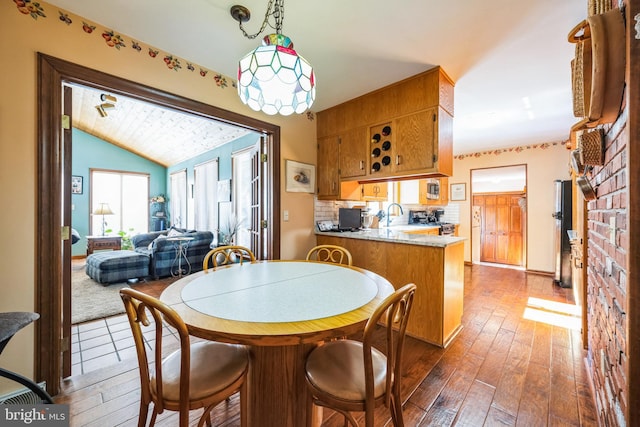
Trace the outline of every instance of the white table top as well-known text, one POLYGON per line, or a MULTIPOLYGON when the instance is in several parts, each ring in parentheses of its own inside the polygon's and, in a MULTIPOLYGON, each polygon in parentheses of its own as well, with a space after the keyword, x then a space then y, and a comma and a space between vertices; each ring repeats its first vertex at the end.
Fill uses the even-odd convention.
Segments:
POLYGON ((185 276, 165 289, 159 299, 175 309, 185 322, 191 335, 210 340, 258 346, 283 346, 313 343, 339 336, 345 336, 360 330, 384 298, 393 293, 394 289, 390 282, 381 276, 361 268, 306 261, 260 261, 210 269, 185 276), (264 296, 271 292, 280 296, 269 298, 264 296), (298 317, 304 318, 287 322, 280 319, 294 319, 298 317), (254 320, 234 320, 238 318, 249 318, 254 320), (183 289, 190 287, 183 295, 183 289), (353 291, 361 286, 363 290, 353 291), (318 316, 326 317, 309 319, 318 316))
POLYGON ((358 271, 338 265, 303 261, 299 262, 245 263, 227 268, 215 270, 214 274, 206 274, 196 278, 184 286, 181 293, 182 299, 187 306, 204 314, 228 320, 247 322, 293 322, 326 318, 352 311, 365 305, 374 299, 378 293, 378 284, 371 278, 358 271))

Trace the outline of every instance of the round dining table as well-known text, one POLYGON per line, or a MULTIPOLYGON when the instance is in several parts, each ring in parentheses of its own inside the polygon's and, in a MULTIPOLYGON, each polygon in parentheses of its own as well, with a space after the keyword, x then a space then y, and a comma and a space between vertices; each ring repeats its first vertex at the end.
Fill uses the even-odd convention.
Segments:
POLYGON ((390 282, 381 276, 360 268, 336 264, 308 261, 259 261, 254 263, 233 264, 185 276, 165 289, 160 299, 177 311, 186 324, 191 335, 209 340, 248 345, 251 353, 251 361, 247 379, 248 401, 242 402, 241 410, 246 410, 246 425, 254 427, 283 427, 320 426, 323 412, 312 404, 305 382, 305 360, 310 351, 323 341, 356 333, 361 330, 380 302, 395 290, 390 282))

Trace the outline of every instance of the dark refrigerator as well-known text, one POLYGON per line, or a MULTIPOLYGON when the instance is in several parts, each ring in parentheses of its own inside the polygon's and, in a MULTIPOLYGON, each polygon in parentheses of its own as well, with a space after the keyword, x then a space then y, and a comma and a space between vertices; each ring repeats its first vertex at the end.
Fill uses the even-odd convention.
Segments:
POLYGON ((572 285, 571 250, 569 235, 568 231, 572 229, 572 180, 554 180, 555 190, 555 212, 552 214, 555 219, 554 240, 555 250, 554 254, 555 264, 554 283, 564 288, 570 288, 572 285))

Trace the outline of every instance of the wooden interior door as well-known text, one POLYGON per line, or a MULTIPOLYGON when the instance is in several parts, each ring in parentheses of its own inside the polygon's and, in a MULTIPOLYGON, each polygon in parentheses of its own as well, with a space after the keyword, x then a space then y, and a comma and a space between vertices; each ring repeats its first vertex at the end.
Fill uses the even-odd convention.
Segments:
POLYGON ((251 154, 251 205, 250 210, 251 214, 250 221, 251 226, 249 231, 251 239, 250 249, 258 259, 263 259, 263 255, 261 250, 262 244, 262 218, 261 201, 262 195, 261 170, 262 166, 261 157, 262 137, 259 146, 251 154))
POLYGON ((523 264, 524 230, 522 209, 520 205, 520 201, 524 195, 523 193, 498 193, 494 194, 473 195, 474 206, 481 206, 481 240, 480 261, 485 262, 522 266, 523 264))
POLYGON ((497 262, 495 255, 496 253, 497 238, 496 209, 496 200, 495 196, 474 196, 474 200, 478 199, 478 203, 481 207, 481 256, 480 260, 483 262, 497 262))
POLYGON ((508 245, 507 260, 506 264, 513 265, 523 265, 524 230, 523 229, 523 210, 519 203, 523 196, 523 195, 510 195, 509 212, 508 245))
POLYGON ((509 237, 510 233, 510 207, 508 203, 508 196, 498 195, 495 198, 495 221, 496 227, 495 231, 496 235, 496 241, 495 262, 500 263, 508 263, 509 255, 509 245, 510 241, 509 237))
POLYGON ((72 154, 72 86, 63 86, 63 113, 66 118, 62 130, 62 137, 63 161, 64 165, 63 170, 62 219, 62 264, 61 268, 62 274, 62 320, 60 354, 62 360, 61 367, 62 378, 70 377, 72 368, 71 352, 71 317, 72 313, 71 304, 72 293, 71 288, 71 259, 72 255, 71 240, 72 215, 71 206, 71 176, 72 154))

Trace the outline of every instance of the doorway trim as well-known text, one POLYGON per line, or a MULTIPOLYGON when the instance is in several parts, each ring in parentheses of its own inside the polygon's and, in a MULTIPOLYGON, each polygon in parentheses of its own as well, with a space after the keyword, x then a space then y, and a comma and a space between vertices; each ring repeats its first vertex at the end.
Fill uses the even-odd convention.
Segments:
POLYGON ((269 180, 268 222, 270 259, 280 259, 280 130, 279 126, 216 107, 60 59, 38 52, 37 56, 38 74, 37 163, 37 205, 35 246, 36 310, 41 316, 35 327, 35 375, 38 381, 46 381, 48 392, 52 395, 59 394, 62 375, 61 362, 61 351, 70 345, 62 342, 63 252, 64 243, 62 227, 71 225, 63 223, 62 209, 64 209, 63 188, 71 176, 69 146, 65 150, 62 120, 63 84, 79 84, 187 113, 220 121, 267 135, 270 151, 267 162, 269 180))
MULTIPOLYGON (((475 245, 481 245, 477 247, 482 253, 482 241, 480 237, 474 238, 474 231, 475 221, 480 218, 475 218, 474 203, 474 194, 500 194, 523 193, 525 206, 522 209, 522 239, 522 257, 520 266, 512 266, 515 268, 522 268, 527 271, 528 261, 528 245, 529 241, 528 224, 528 164, 523 163, 495 166, 491 166, 469 169, 470 197, 469 213, 470 217, 470 247, 471 263, 475 263, 474 255, 475 245), (484 172, 494 170, 496 171, 519 167, 524 168, 524 189, 504 189, 500 191, 478 191, 474 186, 474 171, 482 171, 484 172)), ((480 262, 481 257, 476 261, 480 262)))

